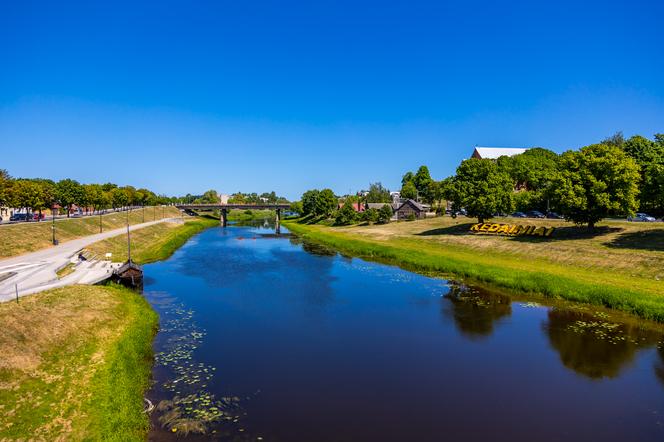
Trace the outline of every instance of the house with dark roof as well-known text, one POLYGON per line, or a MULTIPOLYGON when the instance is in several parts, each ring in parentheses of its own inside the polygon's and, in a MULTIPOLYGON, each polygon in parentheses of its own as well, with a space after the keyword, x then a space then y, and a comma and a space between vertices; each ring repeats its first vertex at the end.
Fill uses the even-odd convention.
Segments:
POLYGON ((430 211, 430 206, 419 203, 411 199, 407 199, 400 204, 398 208, 395 209, 396 220, 405 220, 413 217, 417 219, 426 218, 426 213, 430 211))

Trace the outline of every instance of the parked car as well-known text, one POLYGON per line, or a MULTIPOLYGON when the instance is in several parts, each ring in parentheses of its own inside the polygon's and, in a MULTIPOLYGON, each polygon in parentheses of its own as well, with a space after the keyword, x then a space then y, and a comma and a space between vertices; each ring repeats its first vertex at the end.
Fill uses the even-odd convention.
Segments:
POLYGON ((655 222, 656 220, 655 218, 644 213, 638 213, 633 217, 628 217, 628 221, 639 222, 655 222))
POLYGON ((35 213, 32 218, 32 219, 37 221, 42 220, 46 217, 45 216, 43 213, 35 213))
POLYGON ((521 212, 515 212, 510 216, 517 218, 525 218, 527 217, 525 213, 521 212))
POLYGON ((27 213, 15 213, 11 215, 10 220, 11 221, 26 221, 29 219, 27 213))
POLYGON ((555 212, 549 212, 546 214, 546 218, 553 219, 563 219, 563 216, 560 215, 555 212))
POLYGON ((535 210, 531 210, 526 213, 527 217, 532 218, 545 218, 545 215, 541 212, 535 210))

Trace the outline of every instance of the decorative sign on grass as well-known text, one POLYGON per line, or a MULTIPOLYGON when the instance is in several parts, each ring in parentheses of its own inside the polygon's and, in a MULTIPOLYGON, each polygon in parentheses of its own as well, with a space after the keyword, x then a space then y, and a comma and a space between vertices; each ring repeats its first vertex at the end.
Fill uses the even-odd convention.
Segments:
POLYGON ((476 223, 469 228, 471 232, 475 233, 512 236, 529 236, 550 237, 555 229, 553 227, 535 226, 532 225, 528 226, 508 224, 488 223, 476 223))

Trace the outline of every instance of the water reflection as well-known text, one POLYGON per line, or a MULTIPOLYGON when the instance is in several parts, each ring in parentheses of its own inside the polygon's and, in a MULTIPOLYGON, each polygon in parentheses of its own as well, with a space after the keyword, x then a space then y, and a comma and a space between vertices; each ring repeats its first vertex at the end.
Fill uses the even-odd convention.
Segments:
POLYGON ((511 300, 508 296, 458 285, 452 285, 449 292, 444 296, 441 307, 441 313, 445 320, 452 319, 460 332, 465 336, 472 339, 482 339, 492 334, 497 323, 502 319, 510 316, 512 312, 511 300))
POLYGON ((633 361, 637 350, 652 346, 658 341, 659 335, 628 324, 615 323, 608 320, 607 315, 600 312, 592 313, 580 310, 566 310, 554 308, 548 312, 548 320, 543 327, 549 339, 550 344, 558 353, 562 364, 577 373, 592 379, 615 378, 633 361))
POLYGON ((659 342, 658 347, 659 360, 655 366, 655 374, 664 387, 664 342, 659 342))

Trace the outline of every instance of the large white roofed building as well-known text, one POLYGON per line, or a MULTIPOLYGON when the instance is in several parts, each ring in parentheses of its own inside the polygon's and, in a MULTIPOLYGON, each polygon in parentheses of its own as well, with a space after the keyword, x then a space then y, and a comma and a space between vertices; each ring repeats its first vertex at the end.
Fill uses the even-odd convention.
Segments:
POLYGON ((482 147, 475 147, 475 148, 471 157, 481 159, 497 159, 502 156, 513 156, 521 154, 525 152, 529 148, 516 148, 482 147))

